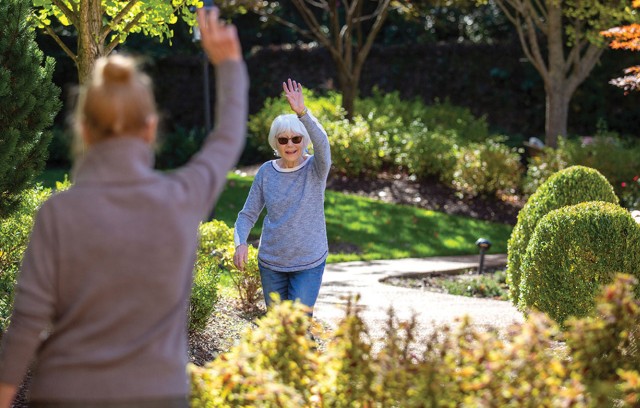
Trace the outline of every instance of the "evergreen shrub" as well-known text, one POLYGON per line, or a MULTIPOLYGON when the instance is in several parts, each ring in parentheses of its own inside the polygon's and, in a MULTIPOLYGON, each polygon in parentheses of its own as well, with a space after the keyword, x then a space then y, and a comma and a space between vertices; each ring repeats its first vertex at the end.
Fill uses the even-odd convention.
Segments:
POLYGON ((558 148, 544 147, 539 155, 533 156, 529 158, 526 172, 522 184, 522 191, 526 196, 530 196, 553 174, 570 166, 570 157, 567 148, 567 142, 565 138, 558 138, 558 148))
POLYGON ((573 166, 557 172, 553 175, 534 192, 518 215, 518 219, 508 242, 507 280, 510 290, 510 296, 513 303, 518 306, 520 302, 520 282, 523 271, 522 260, 526 252, 529 241, 539 220, 551 211, 563 207, 589 201, 603 201, 618 204, 618 199, 611 185, 602 174, 596 170, 582 166, 573 166))
POLYGON ((550 212, 538 222, 529 242, 522 264, 522 273, 520 283, 520 309, 534 308, 544 312, 561 324, 570 316, 589 316, 594 310, 596 297, 604 285, 610 283, 616 273, 636 274, 640 278, 640 227, 633 219, 628 211, 616 204, 593 201, 564 207, 550 212))
POLYGON ((187 163, 190 158, 200 149, 204 140, 207 135, 204 129, 200 129, 196 128, 188 129, 177 126, 174 132, 161 135, 156 146, 156 155, 155 166, 159 169, 173 169, 181 166, 187 163))
POLYGON ((504 144, 504 138, 494 138, 480 143, 472 143, 459 149, 452 182, 455 189, 463 194, 474 197, 480 195, 486 195, 499 193, 514 194, 519 186, 523 169, 520 162, 520 154, 516 148, 510 148, 504 144))
POLYGON ((616 398, 620 407, 636 407, 638 402, 638 351, 629 346, 636 336, 640 314, 639 303, 632 298, 630 278, 626 276, 618 278, 600 297, 600 314, 586 319, 571 319, 566 323, 571 329, 564 332, 551 319, 539 312, 532 313, 526 322, 514 325, 505 333, 478 328, 465 317, 454 327, 441 325, 430 335, 419 338, 415 320, 401 321, 390 311, 378 352, 373 351, 373 343, 356 303, 348 302, 346 313, 334 335, 328 338, 326 349, 321 350, 308 338, 309 318, 298 303, 284 302, 274 307, 258 323, 258 327, 246 331, 236 346, 204 367, 188 366, 192 382, 191 407, 263 406, 268 407, 428 407, 576 407, 609 406, 596 403, 602 399, 616 398), (607 387, 594 388, 598 380, 607 380, 607 387), (569 347, 565 349, 559 346, 565 339, 569 347), (588 371, 595 363, 598 369, 594 372, 588 371))
POLYGON ((45 58, 36 42, 34 28, 29 24, 30 2, 22 0, 3 0, 0 4, 0 218, 8 217, 17 206, 21 196, 21 191, 31 185, 44 166, 51 134, 45 130, 52 125, 55 116, 61 108, 60 89, 54 85, 52 79, 55 63, 54 58, 45 58))

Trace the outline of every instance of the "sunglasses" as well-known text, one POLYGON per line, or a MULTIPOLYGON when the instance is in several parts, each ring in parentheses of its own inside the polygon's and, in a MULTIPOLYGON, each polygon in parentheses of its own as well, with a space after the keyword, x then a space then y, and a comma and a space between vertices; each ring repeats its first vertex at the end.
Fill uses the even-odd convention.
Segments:
POLYGON ((299 144, 302 142, 303 138, 303 136, 297 135, 299 136, 294 136, 290 138, 284 137, 278 137, 277 140, 280 145, 287 145, 289 140, 290 140, 295 144, 299 144))

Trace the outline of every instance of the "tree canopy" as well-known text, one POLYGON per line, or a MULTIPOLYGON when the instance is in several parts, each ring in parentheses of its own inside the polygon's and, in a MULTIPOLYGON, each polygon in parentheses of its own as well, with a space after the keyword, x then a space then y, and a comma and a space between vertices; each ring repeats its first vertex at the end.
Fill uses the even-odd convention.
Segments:
POLYGON ((170 41, 173 36, 172 25, 182 19, 190 25, 195 24, 195 17, 190 7, 202 6, 202 0, 35 0, 31 0, 35 9, 34 17, 40 28, 46 31, 75 63, 78 70, 79 83, 84 83, 90 74, 94 64, 98 58, 109 54, 131 34, 141 33, 147 36, 170 41), (76 42, 74 46, 63 40, 62 31, 76 36, 76 42), (57 31, 52 23, 55 19, 62 25, 62 29, 57 31))

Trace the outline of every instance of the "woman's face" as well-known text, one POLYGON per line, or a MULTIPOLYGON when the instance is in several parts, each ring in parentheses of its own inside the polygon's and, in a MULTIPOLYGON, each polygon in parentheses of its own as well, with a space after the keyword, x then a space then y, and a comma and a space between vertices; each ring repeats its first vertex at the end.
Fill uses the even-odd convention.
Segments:
POLYGON ((277 134, 276 141, 276 145, 279 156, 288 163, 297 163, 302 156, 304 149, 302 141, 305 140, 303 136, 290 131, 277 134), (286 140, 286 144, 281 144, 286 140))

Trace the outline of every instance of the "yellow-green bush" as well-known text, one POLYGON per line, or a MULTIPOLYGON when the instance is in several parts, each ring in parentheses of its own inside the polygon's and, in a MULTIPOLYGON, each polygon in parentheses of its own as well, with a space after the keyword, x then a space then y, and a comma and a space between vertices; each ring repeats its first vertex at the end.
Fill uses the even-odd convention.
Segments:
POLYGON ((532 235, 523 261, 520 288, 520 308, 525 309, 534 308, 544 312, 561 324, 570 316, 584 317, 591 314, 595 306, 595 298, 605 284, 611 283, 616 273, 637 274, 640 278, 640 226, 634 221, 629 212, 616 204, 603 202, 592 201, 562 208, 552 211, 541 219, 532 235))
POLYGON ((529 199, 518 215, 518 221, 512 232, 508 244, 507 282, 509 286, 511 299, 517 307, 520 302, 520 285, 522 270, 522 259, 526 252, 529 241, 539 220, 551 211, 563 207, 589 201, 604 201, 618 204, 618 200, 610 183, 596 170, 581 166, 573 166, 556 173, 543 183, 529 199))
POLYGON ((218 299, 218 284, 223 268, 223 264, 229 242, 233 243, 233 232, 223 221, 214 220, 209 222, 201 224, 199 228, 199 244, 194 271, 194 277, 190 299, 189 329, 193 331, 200 331, 205 327, 218 299))
POLYGON ((636 407, 640 406, 640 300, 637 296, 639 280, 627 274, 617 277, 616 283, 605 288, 598 298, 596 313, 591 318, 571 318, 567 321, 566 342, 571 358, 570 369, 582 377, 598 406, 611 405, 610 397, 626 403, 621 406, 636 407))
POLYGON ((599 301, 599 315, 584 319, 572 319, 567 322, 569 330, 562 332, 555 322, 539 312, 533 312, 525 323, 513 325, 506 333, 480 329, 465 318, 455 327, 441 326, 426 338, 418 339, 415 321, 400 321, 390 312, 380 352, 372 352, 372 341, 354 303, 349 304, 345 317, 323 351, 315 347, 308 336, 309 320, 302 306, 288 302, 275 306, 259 323, 258 328, 247 331, 238 345, 203 368, 190 366, 192 385, 191 404, 195 407, 371 407, 601 407, 605 406, 638 407, 638 331, 640 315, 640 304, 633 298, 632 279, 623 275, 605 290, 599 301))
POLYGON ((472 143, 459 149, 452 182, 457 191, 470 196, 477 196, 481 194, 494 194, 500 192, 513 195, 519 186, 523 170, 520 161, 520 156, 517 150, 509 147, 502 143, 505 139, 497 138, 480 143, 472 143))
POLYGON ((16 209, 8 218, 0 219, 0 331, 4 331, 8 325, 12 310, 16 280, 24 252, 26 249, 37 209, 53 193, 50 189, 40 186, 25 190, 22 193, 16 209))

